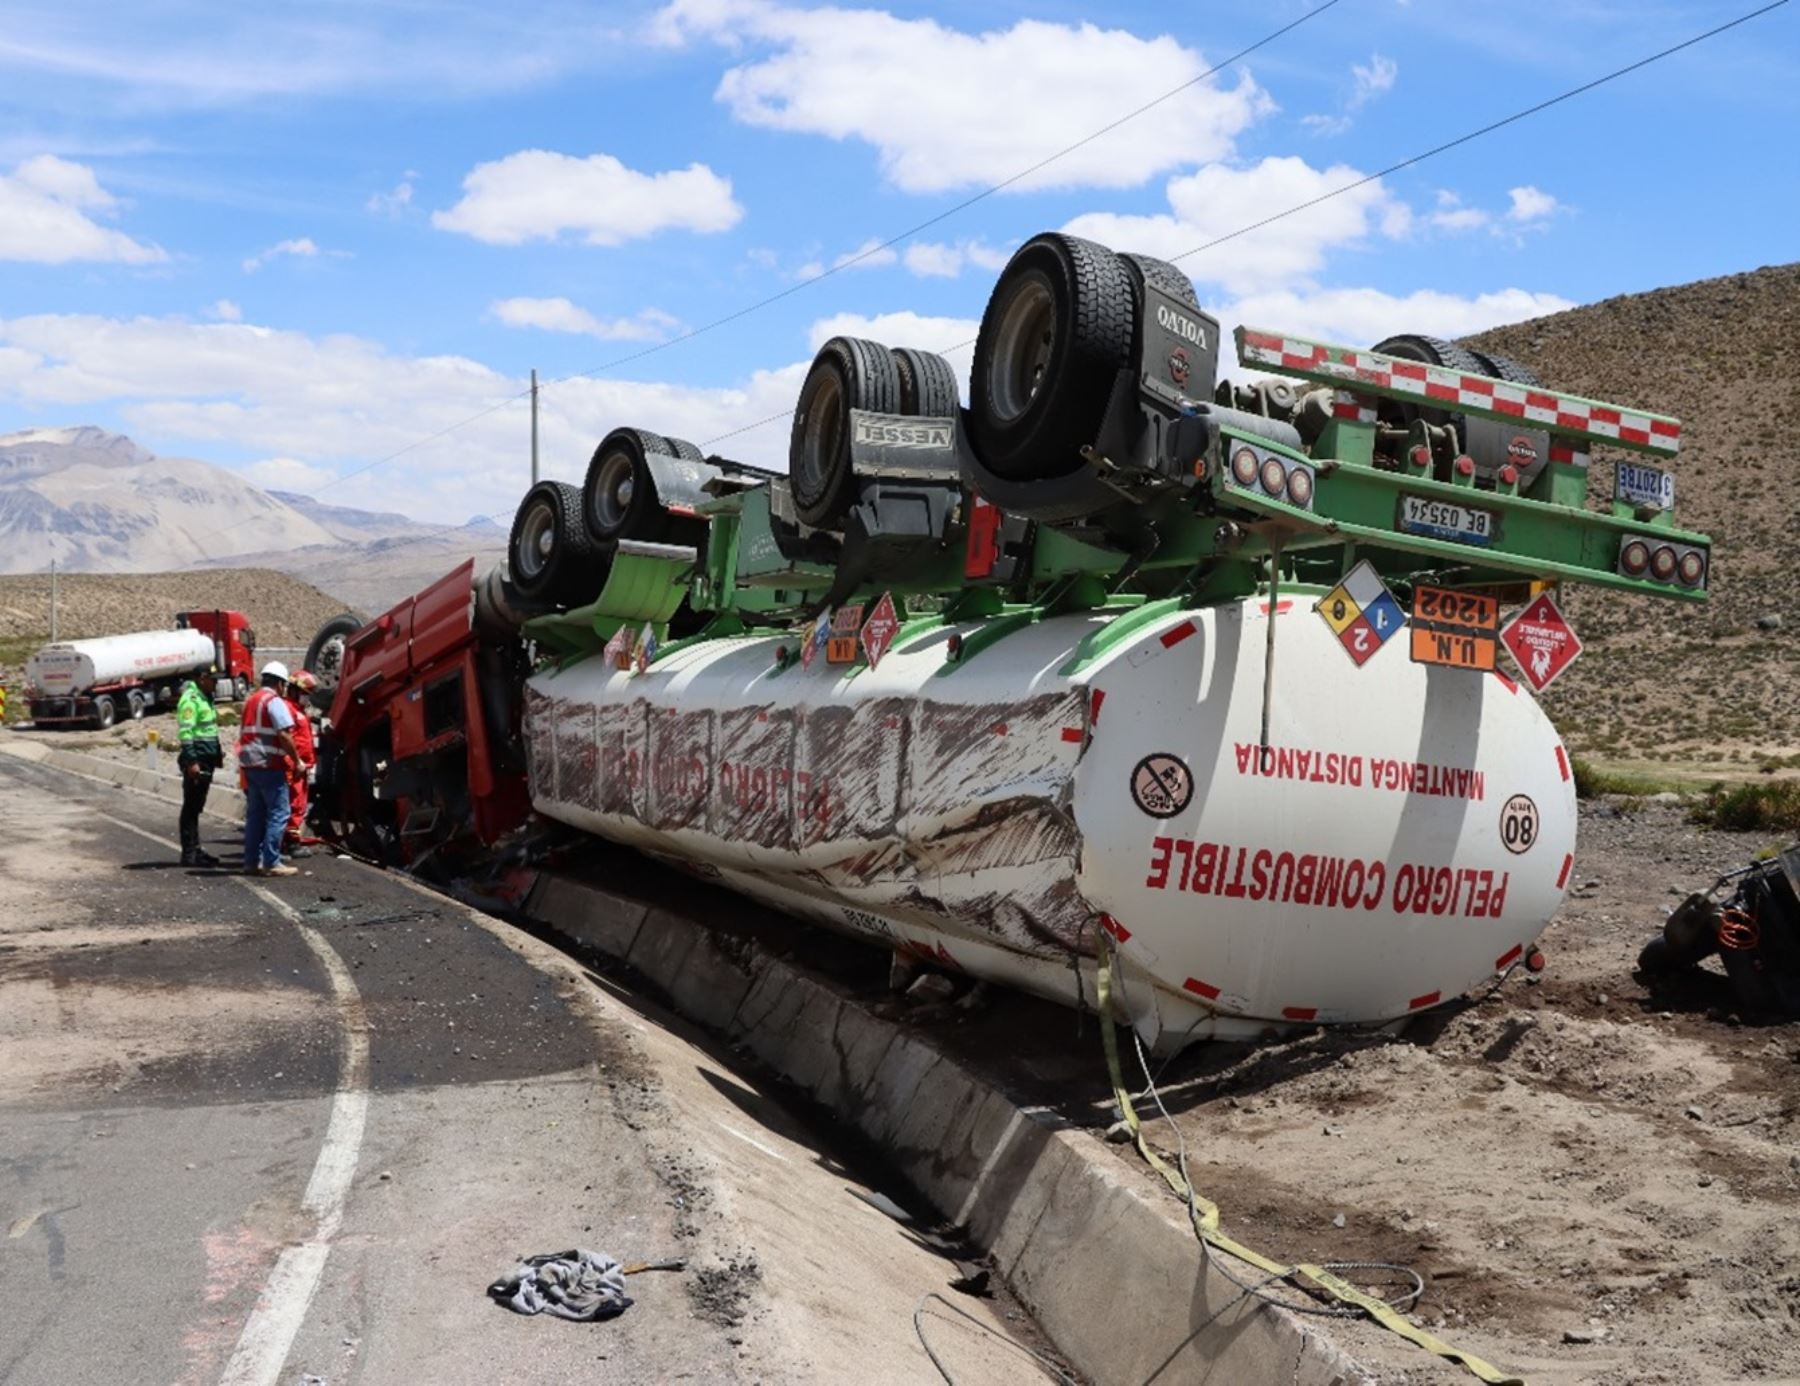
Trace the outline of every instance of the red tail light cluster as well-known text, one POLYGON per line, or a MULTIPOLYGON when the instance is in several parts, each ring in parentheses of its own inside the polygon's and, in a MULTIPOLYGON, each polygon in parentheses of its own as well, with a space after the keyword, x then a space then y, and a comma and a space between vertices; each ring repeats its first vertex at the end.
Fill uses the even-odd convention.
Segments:
POLYGON ((1311 510, 1315 491, 1314 469, 1308 464, 1243 443, 1236 443, 1225 475, 1232 486, 1247 491, 1258 491, 1268 497, 1302 509, 1311 510))
POLYGON ((1706 549, 1664 539, 1654 534, 1627 535, 1621 540, 1617 570, 1626 577, 1698 590, 1706 587, 1709 559, 1706 549))

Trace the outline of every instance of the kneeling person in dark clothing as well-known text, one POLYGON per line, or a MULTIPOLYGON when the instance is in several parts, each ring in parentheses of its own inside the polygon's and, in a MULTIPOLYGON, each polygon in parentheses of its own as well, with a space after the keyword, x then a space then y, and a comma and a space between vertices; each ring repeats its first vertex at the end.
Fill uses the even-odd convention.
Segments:
POLYGON ((218 866, 218 859, 200 848, 199 820, 207 799, 215 770, 224 763, 214 702, 216 670, 209 669, 183 684, 177 707, 179 746, 178 763, 182 778, 183 795, 179 823, 182 865, 218 866))

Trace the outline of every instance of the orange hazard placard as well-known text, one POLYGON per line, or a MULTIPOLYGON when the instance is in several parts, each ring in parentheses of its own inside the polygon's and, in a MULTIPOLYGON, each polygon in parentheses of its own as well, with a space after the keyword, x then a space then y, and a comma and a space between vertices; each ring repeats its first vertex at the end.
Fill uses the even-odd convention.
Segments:
POLYGON ((1489 672, 1498 668, 1499 600, 1483 594, 1419 586, 1414 591, 1411 625, 1411 657, 1414 662, 1489 672))

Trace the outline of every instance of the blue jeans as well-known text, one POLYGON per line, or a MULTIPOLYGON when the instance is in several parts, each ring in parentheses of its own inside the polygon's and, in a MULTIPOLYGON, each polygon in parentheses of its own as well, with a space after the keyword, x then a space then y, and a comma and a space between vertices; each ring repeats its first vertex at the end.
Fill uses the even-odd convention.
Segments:
POLYGON ((246 869, 280 865, 280 849, 290 813, 289 788, 285 772, 279 769, 254 768, 246 770, 246 820, 244 834, 244 862, 246 869))

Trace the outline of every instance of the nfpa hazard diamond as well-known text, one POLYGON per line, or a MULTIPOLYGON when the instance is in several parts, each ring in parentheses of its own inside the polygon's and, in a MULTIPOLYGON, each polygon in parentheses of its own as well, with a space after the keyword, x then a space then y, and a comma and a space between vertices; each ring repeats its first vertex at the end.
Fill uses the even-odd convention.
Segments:
POLYGON ((1360 667, 1404 626, 1404 613, 1368 562, 1360 562, 1329 592, 1316 604, 1315 609, 1326 621, 1356 665, 1360 667))

